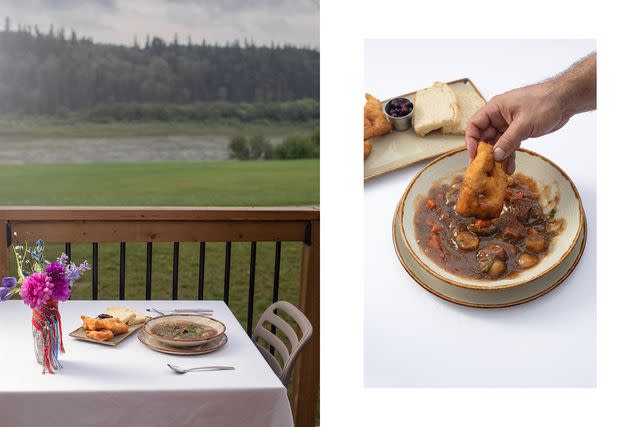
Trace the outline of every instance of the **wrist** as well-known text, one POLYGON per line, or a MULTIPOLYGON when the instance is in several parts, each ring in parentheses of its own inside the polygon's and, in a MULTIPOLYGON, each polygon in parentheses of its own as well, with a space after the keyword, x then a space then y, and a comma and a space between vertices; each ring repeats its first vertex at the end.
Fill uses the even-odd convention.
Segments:
POLYGON ((592 110, 596 108, 596 56, 594 54, 587 57, 573 66, 564 73, 545 83, 553 90, 563 114, 569 117, 576 114, 592 110))
POLYGON ((557 108, 558 108, 563 116, 570 117, 577 113, 578 107, 576 103, 576 98, 572 86, 569 81, 563 81, 560 77, 540 84, 543 85, 547 94, 547 99, 557 108))

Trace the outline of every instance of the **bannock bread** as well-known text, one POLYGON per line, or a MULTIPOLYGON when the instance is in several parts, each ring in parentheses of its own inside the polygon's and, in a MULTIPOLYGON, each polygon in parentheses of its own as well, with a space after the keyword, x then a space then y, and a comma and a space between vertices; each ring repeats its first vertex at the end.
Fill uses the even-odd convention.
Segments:
POLYGON ((436 82, 432 87, 417 91, 415 97, 413 119, 413 125, 416 135, 423 136, 432 131, 444 127, 454 127, 460 122, 460 112, 454 91, 445 83, 436 82))
POLYGON ((475 91, 471 89, 468 85, 463 82, 459 82, 449 85, 455 94, 460 111, 460 119, 458 123, 452 126, 445 126, 441 129, 444 134, 451 134, 464 135, 469 119, 481 108, 486 104, 485 100, 475 91))
POLYGON ((112 316, 119 319, 123 322, 129 325, 134 325, 145 322, 146 316, 136 310, 132 310, 125 307, 109 307, 103 312, 112 316))

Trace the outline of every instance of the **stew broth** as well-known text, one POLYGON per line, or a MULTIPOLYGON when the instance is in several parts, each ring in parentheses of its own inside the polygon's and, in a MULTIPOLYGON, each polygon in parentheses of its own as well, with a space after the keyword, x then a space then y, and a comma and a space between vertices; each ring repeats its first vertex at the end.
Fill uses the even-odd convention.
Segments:
POLYGON ((168 321, 152 326, 152 333, 165 338, 177 340, 185 340, 208 339, 216 336, 217 332, 214 328, 189 321, 168 321))
POLYGON ((492 220, 481 220, 471 217, 461 217, 454 211, 462 181, 462 175, 454 177, 450 184, 435 184, 429 191, 426 197, 419 199, 414 219, 417 242, 427 256, 447 271, 460 276, 478 279, 496 279, 515 276, 518 272, 536 265, 547 255, 548 248, 553 239, 564 227, 564 220, 555 218, 555 207, 545 214, 539 202, 537 187, 534 180, 522 174, 507 178, 509 185, 506 191, 504 207, 499 217, 492 220))

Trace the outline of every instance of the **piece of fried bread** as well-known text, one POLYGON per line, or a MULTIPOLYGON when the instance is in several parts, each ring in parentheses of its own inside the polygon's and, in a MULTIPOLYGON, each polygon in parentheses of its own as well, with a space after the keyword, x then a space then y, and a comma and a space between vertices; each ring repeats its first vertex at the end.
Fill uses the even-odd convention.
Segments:
POLYGON ((462 216, 483 219, 490 219, 497 218, 502 212, 507 184, 506 162, 498 162, 494 160, 493 145, 481 141, 477 148, 477 154, 473 161, 469 164, 463 178, 462 185, 455 208, 456 212, 462 216))

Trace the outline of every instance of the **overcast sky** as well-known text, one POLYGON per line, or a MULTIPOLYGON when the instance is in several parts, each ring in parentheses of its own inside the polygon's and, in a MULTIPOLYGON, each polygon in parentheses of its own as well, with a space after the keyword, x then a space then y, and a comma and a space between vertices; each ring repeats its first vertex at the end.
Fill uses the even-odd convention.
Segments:
POLYGON ((275 42, 319 47, 319 0, 0 0, 0 14, 10 17, 14 30, 18 24, 37 26, 43 31, 48 31, 50 24, 67 29, 75 29, 78 35, 92 37, 94 41, 132 45, 135 35, 142 45, 147 34, 160 36, 166 40, 173 40, 174 34, 178 34, 180 43, 185 43, 189 34, 194 43, 200 43, 204 37, 209 43, 248 39, 252 39, 258 44, 269 44, 275 42))

